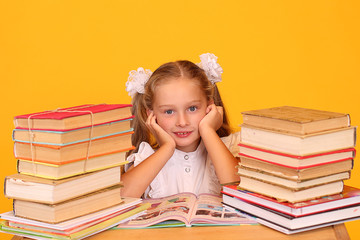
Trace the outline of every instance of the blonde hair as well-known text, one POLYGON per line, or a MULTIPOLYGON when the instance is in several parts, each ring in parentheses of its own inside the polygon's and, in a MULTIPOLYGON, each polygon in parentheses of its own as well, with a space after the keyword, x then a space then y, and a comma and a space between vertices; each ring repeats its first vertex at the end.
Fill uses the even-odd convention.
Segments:
POLYGON ((228 136, 230 133, 230 129, 226 112, 218 90, 215 84, 212 84, 208 79, 203 69, 191 62, 186 60, 179 61, 171 62, 162 65, 154 71, 145 85, 145 90, 144 94, 136 93, 132 101, 133 106, 132 109, 132 114, 135 116, 132 122, 132 126, 135 132, 132 136, 132 143, 135 147, 135 149, 128 153, 137 152, 141 142, 147 142, 154 148, 158 147, 157 143, 145 124, 147 119, 147 110, 152 109, 152 105, 156 89, 156 87, 167 81, 176 79, 181 77, 185 77, 195 81, 204 92, 208 100, 213 100, 215 105, 223 107, 224 109, 223 125, 217 130, 217 134, 221 137, 228 136))

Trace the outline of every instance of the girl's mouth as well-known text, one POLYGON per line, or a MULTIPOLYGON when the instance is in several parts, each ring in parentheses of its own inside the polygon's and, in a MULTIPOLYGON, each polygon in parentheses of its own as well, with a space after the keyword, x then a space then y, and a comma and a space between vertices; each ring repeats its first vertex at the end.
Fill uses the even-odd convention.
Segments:
POLYGON ((191 131, 188 131, 184 132, 174 132, 175 135, 180 138, 184 138, 189 136, 192 132, 191 131))

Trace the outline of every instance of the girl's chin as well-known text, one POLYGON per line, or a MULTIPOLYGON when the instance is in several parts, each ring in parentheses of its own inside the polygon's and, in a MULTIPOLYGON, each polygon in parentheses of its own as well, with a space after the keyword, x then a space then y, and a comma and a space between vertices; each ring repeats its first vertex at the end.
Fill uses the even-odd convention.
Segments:
POLYGON ((176 143, 177 145, 176 144, 176 149, 177 149, 184 152, 194 152, 198 147, 200 142, 200 138, 199 140, 191 143, 187 143, 186 145, 186 143, 177 141, 176 143))

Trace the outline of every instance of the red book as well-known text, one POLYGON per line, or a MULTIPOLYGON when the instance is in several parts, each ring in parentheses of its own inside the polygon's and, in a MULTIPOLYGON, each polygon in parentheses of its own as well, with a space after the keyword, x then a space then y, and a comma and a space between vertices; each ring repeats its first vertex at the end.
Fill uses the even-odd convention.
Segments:
POLYGON ((274 164, 291 168, 298 169, 302 169, 332 163, 353 159, 355 156, 355 148, 349 148, 331 151, 323 152, 315 154, 305 155, 302 156, 289 154, 271 150, 257 147, 248 144, 240 143, 239 146, 239 155, 243 157, 253 158, 254 159, 274 164))
POLYGON ((260 194, 248 191, 242 190, 237 189, 237 185, 227 185, 223 187, 223 193, 237 198, 241 200, 287 214, 296 217, 304 216, 312 214, 331 210, 360 203, 360 189, 353 187, 345 185, 342 194, 336 194, 315 199, 296 203, 282 202, 277 201, 275 198, 268 197, 260 194))
POLYGON ((131 110, 132 104, 88 104, 84 105, 41 112, 15 116, 14 119, 15 128, 23 129, 61 130, 76 129, 119 120, 132 117, 131 110))

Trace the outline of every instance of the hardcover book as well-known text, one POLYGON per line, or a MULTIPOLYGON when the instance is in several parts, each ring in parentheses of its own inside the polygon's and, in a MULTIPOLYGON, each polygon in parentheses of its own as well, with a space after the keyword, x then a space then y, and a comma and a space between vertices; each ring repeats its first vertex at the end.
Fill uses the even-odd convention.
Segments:
POLYGON ((24 142, 28 143, 30 142, 38 144, 64 145, 79 142, 89 141, 91 137, 91 139, 95 139, 99 138, 113 135, 117 134, 131 130, 130 123, 133 118, 129 118, 97 125, 91 127, 85 127, 72 130, 53 131, 49 130, 33 130, 29 131, 28 129, 13 129, 13 140, 19 142, 24 142))
POLYGON ((319 153, 355 147, 356 140, 356 127, 350 127, 302 136, 298 135, 288 134, 252 127, 242 124, 241 127, 241 142, 244 144, 258 147, 264 149, 271 149, 272 151, 281 152, 286 154, 303 156, 306 155, 318 154, 319 153))
POLYGON ((312 179, 297 181, 290 179, 280 177, 270 174, 267 172, 259 170, 254 170, 249 168, 241 167, 237 169, 241 179, 244 177, 251 178, 260 181, 278 186, 287 188, 296 191, 317 186, 333 182, 346 180, 350 178, 350 172, 343 172, 316 178, 312 179))
POLYGON ((17 165, 18 173, 28 175, 44 178, 57 180, 58 179, 62 179, 90 172, 92 172, 123 165, 127 163, 126 156, 127 150, 125 151, 109 154, 101 155, 96 157, 92 157, 88 159, 81 160, 64 164, 52 164, 19 159, 17 165))
POLYGON ((318 185, 313 187, 296 190, 286 187, 276 185, 259 180, 243 176, 241 176, 241 180, 239 185, 238 185, 240 189, 242 189, 254 192, 275 198, 279 201, 285 201, 293 203, 298 202, 314 199, 329 195, 341 193, 343 190, 343 181, 339 181, 318 185))
POLYGON ((278 211, 295 217, 308 215, 310 214, 322 212, 339 208, 352 205, 360 204, 360 189, 353 187, 345 185, 342 193, 330 195, 315 199, 294 203, 284 202, 278 201, 274 198, 268 197, 254 192, 243 190, 238 189, 238 185, 227 185, 223 187, 223 193, 240 199, 248 202, 254 204, 258 205, 278 211))
POLYGON ((22 115, 14 116, 14 122, 15 128, 51 130, 66 130, 75 129, 83 127, 87 127, 131 117, 131 104, 88 104, 79 106, 58 109, 50 111, 46 111, 22 115))
POLYGON ((330 175, 338 173, 347 172, 351 171, 353 168, 353 159, 324 164, 312 167, 297 168, 291 167, 287 165, 284 166, 265 161, 259 160, 253 158, 241 156, 239 163, 239 167, 243 167, 251 169, 255 171, 263 171, 275 176, 278 176, 282 178, 290 179, 296 181, 302 181, 330 175))
POLYGON ((34 144, 18 142, 15 142, 14 147, 14 154, 16 159, 31 160, 37 162, 41 162, 55 164, 67 163, 81 160, 107 154, 124 151, 132 148, 131 138, 132 130, 127 132, 102 138, 95 139, 91 141, 81 142, 62 146, 43 144, 34 144))
POLYGON ((273 130, 303 135, 335 129, 342 128, 350 126, 350 118, 349 114, 340 113, 304 108, 289 106, 281 106, 272 108, 262 109, 242 112, 243 118, 243 123, 251 126, 273 130))
POLYGON ((1 214, 0 217, 5 220, 0 223, 1 227, 1 232, 37 239, 48 239, 71 240, 79 240, 95 234, 110 228, 120 223, 125 222, 142 214, 149 206, 146 204, 141 204, 141 199, 124 197, 122 203, 115 206, 66 221, 54 224, 14 216, 13 211, 1 214))
POLYGON ((244 157, 252 158, 266 162, 288 167, 293 168, 300 169, 312 167, 337 162, 353 159, 355 156, 355 149, 352 147, 343 149, 331 150, 324 152, 319 152, 314 154, 302 155, 295 155, 258 147, 243 143, 239 143, 239 156, 244 157))
POLYGON ((51 223, 58 223, 101 210, 121 203, 122 201, 120 194, 121 185, 119 184, 110 187, 93 192, 74 198, 70 199, 66 201, 54 204, 46 204, 37 202, 27 201, 15 199, 13 203, 13 209, 15 216, 51 223))
POLYGON ((23 200, 43 203, 54 204, 61 202, 108 187, 119 184, 121 177, 121 167, 115 167, 81 175, 59 180, 53 180, 19 174, 10 175, 5 178, 4 193, 7 198, 23 200))
POLYGON ((277 211, 244 201, 234 197, 224 194, 223 197, 224 204, 228 205, 235 208, 239 210, 250 214, 257 217, 259 224, 260 223, 259 219, 263 219, 263 220, 291 230, 299 230, 305 228, 309 228, 314 226, 318 226, 324 224, 339 221, 350 221, 356 218, 356 219, 360 217, 360 204, 352 205, 336 209, 308 215, 305 216, 295 217, 277 211))

